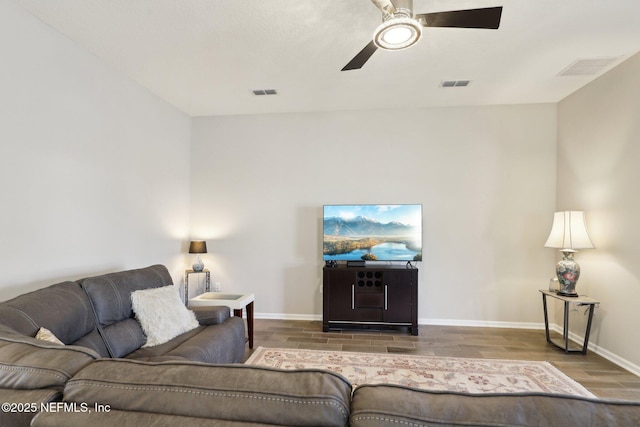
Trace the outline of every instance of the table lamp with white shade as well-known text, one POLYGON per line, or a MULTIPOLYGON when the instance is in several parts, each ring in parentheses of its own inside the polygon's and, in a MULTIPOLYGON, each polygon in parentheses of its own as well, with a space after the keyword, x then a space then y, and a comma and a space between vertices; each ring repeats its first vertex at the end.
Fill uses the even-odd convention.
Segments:
POLYGON ((587 231, 585 221, 585 215, 583 211, 564 211, 554 213, 554 220, 550 234, 544 246, 559 249, 563 256, 561 260, 556 264, 556 272, 560 287, 557 293, 560 295, 574 297, 578 296, 575 290, 575 287, 580 275, 580 266, 574 260, 574 254, 579 249, 587 249, 594 248, 587 231))

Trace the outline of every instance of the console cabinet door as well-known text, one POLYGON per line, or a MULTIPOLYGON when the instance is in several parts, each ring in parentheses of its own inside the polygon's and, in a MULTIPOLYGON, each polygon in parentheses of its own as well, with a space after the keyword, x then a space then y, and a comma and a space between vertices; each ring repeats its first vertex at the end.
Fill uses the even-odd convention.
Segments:
POLYGON ((412 323, 412 315, 415 309, 414 304, 414 294, 417 284, 413 279, 413 271, 409 270, 401 270, 397 271, 390 271, 385 273, 384 287, 385 309, 383 313, 384 318, 384 322, 397 323, 412 323))
POLYGON ((323 296, 324 316, 326 320, 337 321, 347 321, 354 320, 354 310, 355 271, 335 269, 329 269, 324 271, 323 296))

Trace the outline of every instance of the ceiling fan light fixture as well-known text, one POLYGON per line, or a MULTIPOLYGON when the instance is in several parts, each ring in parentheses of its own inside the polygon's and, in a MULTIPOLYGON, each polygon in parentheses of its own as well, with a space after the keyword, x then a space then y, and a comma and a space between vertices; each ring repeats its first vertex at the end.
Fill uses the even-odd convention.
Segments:
POLYGON ((415 19, 403 16, 399 17, 395 16, 388 19, 375 29, 373 39, 375 44, 380 48, 388 50, 398 50, 407 48, 413 45, 420 39, 422 32, 422 25, 415 19))

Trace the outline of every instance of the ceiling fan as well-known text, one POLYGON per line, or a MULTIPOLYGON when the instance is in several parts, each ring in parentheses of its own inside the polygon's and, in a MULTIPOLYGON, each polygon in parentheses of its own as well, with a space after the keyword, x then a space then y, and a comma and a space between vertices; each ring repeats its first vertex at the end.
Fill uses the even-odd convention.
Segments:
POLYGON ((422 27, 447 27, 485 29, 499 29, 502 7, 495 7, 417 14, 413 14, 413 0, 371 0, 382 12, 383 23, 376 28, 372 41, 353 58, 341 71, 360 69, 378 48, 389 50, 398 50, 407 48, 413 45, 420 39, 422 32, 422 27))

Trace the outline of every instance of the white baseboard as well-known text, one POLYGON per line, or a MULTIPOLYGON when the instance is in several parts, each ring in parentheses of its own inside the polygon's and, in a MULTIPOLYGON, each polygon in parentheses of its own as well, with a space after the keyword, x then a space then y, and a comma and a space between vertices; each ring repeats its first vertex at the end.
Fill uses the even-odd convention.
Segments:
POLYGON ((316 315, 294 314, 272 313, 255 313, 254 316, 255 319, 261 319, 284 320, 294 320, 317 321, 322 321, 322 315, 316 315))
MULTIPOLYGON (((636 365, 629 361, 592 342, 588 343, 588 349, 617 365, 627 370, 637 376, 640 376, 640 366, 636 365)), ((572 332, 569 332, 569 339, 580 344, 584 342, 584 336, 581 336, 572 332)), ((563 332, 562 326, 555 324, 550 324, 550 329, 560 334, 563 332)))
MULTIPOLYGON (((499 328, 525 329, 544 330, 544 323, 512 322, 488 321, 481 321, 450 319, 434 319, 422 318, 417 322, 421 325, 460 326, 476 327, 499 328)), ((640 366, 636 365, 625 359, 591 342, 588 346, 588 349, 637 376, 640 376, 640 366)), ((257 313, 253 315, 257 319, 290 320, 322 321, 322 315, 289 314, 277 313, 257 313)), ((569 336, 570 340, 580 343, 584 342, 584 337, 578 335, 570 331, 569 336)), ((562 334, 562 326, 555 324, 551 324, 549 329, 562 334)))
MULTIPOLYGON (((431 325, 454 326, 488 327, 499 328, 530 329, 544 329, 544 323, 508 322, 482 321, 459 320, 451 319, 423 319, 418 320, 418 325, 431 325)), ((277 313, 254 313, 254 319, 290 320, 322 321, 322 315, 291 314, 277 313)))
POLYGON ((484 327, 493 328, 502 328, 525 329, 544 329, 544 323, 511 322, 489 321, 458 320, 456 319, 423 319, 418 320, 419 325, 429 325, 452 326, 484 327))

